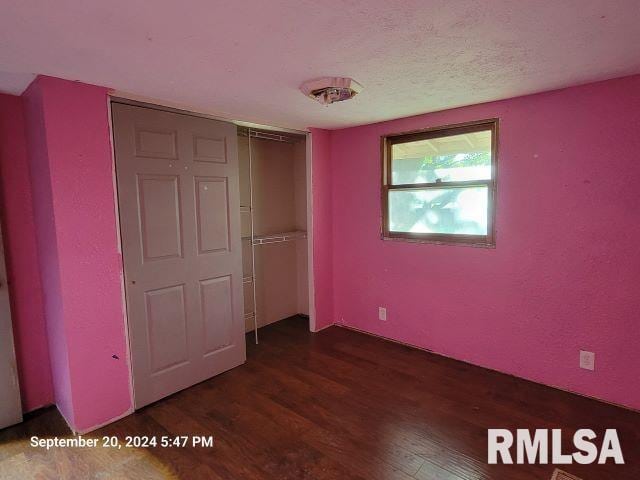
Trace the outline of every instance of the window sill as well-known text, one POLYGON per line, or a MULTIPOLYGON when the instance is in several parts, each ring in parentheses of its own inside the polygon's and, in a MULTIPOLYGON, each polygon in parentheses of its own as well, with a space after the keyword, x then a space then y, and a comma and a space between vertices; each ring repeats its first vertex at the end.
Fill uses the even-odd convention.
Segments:
POLYGON ((469 247, 492 249, 496 248, 495 241, 491 241, 471 239, 449 239, 445 238, 413 237, 408 237, 401 235, 390 235, 386 234, 381 236, 381 240, 386 241, 400 242, 422 244, 428 244, 452 246, 469 247))

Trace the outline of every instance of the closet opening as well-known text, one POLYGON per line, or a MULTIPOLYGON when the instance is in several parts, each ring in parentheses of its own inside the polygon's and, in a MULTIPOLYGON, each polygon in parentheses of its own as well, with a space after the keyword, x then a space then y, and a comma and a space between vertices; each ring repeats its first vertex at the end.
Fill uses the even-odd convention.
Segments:
POLYGON ((307 236, 308 215, 307 176, 307 135, 243 127, 238 127, 238 143, 244 306, 245 332, 253 332, 253 339, 259 343, 259 328, 295 316, 309 325, 309 242, 307 236))
POLYGON ((306 132, 270 130, 201 114, 111 97, 111 119, 119 226, 124 272, 123 277, 135 408, 140 408, 246 362, 246 340, 258 342, 258 328, 288 318, 307 328, 314 325, 312 280, 308 263, 312 260, 307 234, 311 219, 310 200, 311 164, 306 132))

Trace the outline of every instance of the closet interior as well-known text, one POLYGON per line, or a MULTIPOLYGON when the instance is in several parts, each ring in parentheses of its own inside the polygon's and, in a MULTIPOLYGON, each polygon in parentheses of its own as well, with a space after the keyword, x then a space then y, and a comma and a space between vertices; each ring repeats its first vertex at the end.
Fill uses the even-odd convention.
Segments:
POLYGON ((298 314, 308 316, 309 306, 307 219, 307 193, 306 136, 294 134, 239 127, 238 136, 243 274, 245 331, 255 331, 255 341, 258 342, 258 328, 298 314))

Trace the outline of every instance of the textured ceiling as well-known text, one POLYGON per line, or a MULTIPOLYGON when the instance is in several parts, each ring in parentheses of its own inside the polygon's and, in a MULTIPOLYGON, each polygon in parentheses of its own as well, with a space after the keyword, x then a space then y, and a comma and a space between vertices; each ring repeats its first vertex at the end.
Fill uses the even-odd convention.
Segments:
POLYGON ((0 91, 20 93, 37 73, 102 85, 122 91, 236 119, 295 128, 348 126, 499 99, 640 72, 640 2, 636 0, 340 0, 268 0, 221 1, 209 0, 121 0, 99 1, 65 0, 0 0, 0 91), (325 75, 354 77, 365 89, 355 100, 324 107, 303 96, 297 89, 304 80, 325 75))

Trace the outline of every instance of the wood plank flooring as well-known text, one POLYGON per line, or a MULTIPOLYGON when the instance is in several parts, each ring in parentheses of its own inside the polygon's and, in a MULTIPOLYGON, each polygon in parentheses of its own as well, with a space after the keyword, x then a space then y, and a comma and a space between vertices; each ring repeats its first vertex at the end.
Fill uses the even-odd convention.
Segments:
POLYGON ((85 437, 116 436, 123 441, 127 435, 169 436, 184 435, 214 435, 214 448, 87 448, 43 450, 29 447, 29 436, 72 436, 57 411, 52 408, 32 414, 21 425, 0 431, 0 479, 202 479, 451 480, 505 479, 512 480, 550 480, 554 467, 550 465, 487 466, 487 428, 565 428, 565 452, 569 447, 570 437, 577 428, 592 428, 601 436, 605 428, 617 428, 627 465, 561 466, 564 470, 586 480, 640 478, 640 414, 337 327, 332 327, 317 334, 309 334, 306 320, 298 316, 261 329, 260 345, 248 341, 248 363, 147 407, 126 418, 90 434, 85 437))

